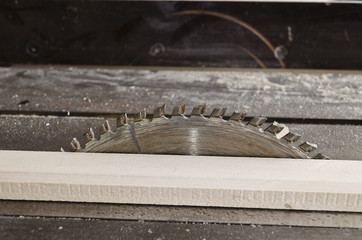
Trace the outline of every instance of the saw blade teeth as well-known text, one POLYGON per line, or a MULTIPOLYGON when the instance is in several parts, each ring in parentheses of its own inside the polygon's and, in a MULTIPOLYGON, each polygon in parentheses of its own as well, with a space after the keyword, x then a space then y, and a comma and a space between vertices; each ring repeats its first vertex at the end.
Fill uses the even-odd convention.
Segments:
POLYGON ((249 124, 255 127, 259 127, 257 128, 261 127, 261 125, 268 119, 265 117, 254 117, 253 119, 248 122, 248 124, 249 124))
POLYGON ((225 113, 227 109, 228 108, 221 108, 223 109, 215 108, 214 108, 210 116, 210 117, 221 118, 222 118, 225 113))
POLYGON ((287 127, 283 124, 279 124, 278 122, 274 121, 273 123, 266 128, 266 131, 273 134, 279 139, 283 137, 289 133, 289 128, 287 127))
POLYGON ((317 149, 317 145, 312 143, 306 142, 302 143, 300 146, 299 144, 299 148, 305 152, 309 153, 310 152, 315 151, 313 150, 317 149))
POLYGON ((202 104, 202 105, 195 106, 192 111, 191 114, 191 116, 202 116, 204 114, 206 106, 206 104, 202 104))
POLYGON ((87 138, 87 142, 94 140, 95 136, 95 134, 92 128, 89 128, 87 132, 86 133, 87 138))
POLYGON ((111 129, 110 124, 108 120, 106 120, 103 124, 103 128, 104 132, 109 132, 111 129))
POLYGON ((280 125, 276 122, 274 122, 266 128, 266 132, 267 131, 271 133, 277 134, 281 132, 282 131, 284 127, 282 126, 278 126, 280 125))
MULTIPOLYGON (((142 134, 150 134, 161 128, 161 136, 167 136, 165 129, 174 131, 183 138, 179 141, 191 140, 196 131, 182 136, 184 127, 195 129, 199 135, 198 128, 211 131, 215 128, 225 129, 229 132, 239 131, 243 133, 255 135, 264 139, 256 139, 253 143, 266 142, 265 146, 269 146, 267 141, 273 141, 279 143, 280 147, 286 150, 280 153, 274 151, 270 153, 273 156, 300 158, 310 158, 314 155, 313 159, 331 159, 323 154, 308 154, 317 148, 317 145, 307 142, 300 142, 293 144, 301 138, 301 135, 290 132, 288 127, 275 121, 271 124, 265 124, 267 117, 262 117, 246 118, 246 112, 242 111, 235 111, 229 118, 229 115, 225 116, 227 108, 214 108, 209 116, 209 110, 205 114, 206 104, 199 105, 194 107, 189 116, 189 109, 186 113, 184 104, 173 108, 172 115, 165 115, 165 104, 154 109, 153 118, 146 114, 146 109, 134 114, 127 115, 126 113, 117 115, 116 122, 117 130, 112 132, 109 120, 105 120, 103 127, 104 131, 97 139, 94 132, 91 127, 84 135, 87 139, 84 147, 77 139, 73 138, 70 144, 75 152, 82 152, 95 151, 95 149, 101 149, 106 152, 109 151, 102 147, 109 147, 113 152, 113 146, 116 142, 109 142, 109 138, 113 141, 120 141, 123 135, 127 137, 123 141, 128 143, 130 139, 134 141, 136 135, 135 128, 140 137, 142 134), (150 127, 149 131, 145 127, 150 127), (203 116, 207 113, 207 117, 203 116), (237 128, 231 129, 236 126, 237 128)), ((217 155, 221 153, 213 151, 215 148, 213 144, 209 151, 206 147, 206 152, 217 155)), ((196 154, 192 152, 172 150, 171 154, 177 154, 181 153, 196 154)), ((242 151, 238 149, 233 152, 244 154, 246 150, 242 151)), ((167 146, 167 140, 158 145, 167 146)), ((239 141, 248 141, 249 138, 244 138, 239 141)), ((152 149, 141 153, 153 152, 152 149)), ((253 154, 259 150, 252 149, 253 154)), ((169 152, 169 149, 163 150, 160 151, 169 152)), ((206 135, 204 137, 208 138, 210 136, 206 135)), ((217 148, 220 143, 216 143, 217 148)), ((152 139, 151 144, 154 144, 152 139)), ((226 145, 231 145, 231 142, 226 145)), ((240 148, 239 145, 235 148, 240 148)), ((248 149, 253 147, 248 146, 248 149)), ((144 149, 142 144, 141 148, 144 149)), ((152 146, 147 147, 152 148, 152 146)))
POLYGON ((134 122, 139 122, 145 119, 146 119, 146 109, 143 109, 143 110, 135 114, 134 118, 134 122))
POLYGON ((164 103, 161 107, 157 107, 154 111, 153 118, 159 118, 164 117, 165 113, 165 105, 164 103))
POLYGON ((234 111, 232 115, 230 116, 230 120, 237 121, 241 121, 245 118, 246 114, 246 112, 242 112, 234 111))
POLYGON ((300 139, 301 135, 290 132, 283 137, 283 138, 288 141, 288 142, 293 143, 300 139))
POLYGON ((172 114, 172 116, 183 116, 185 111, 185 106, 183 103, 183 105, 175 107, 174 108, 172 114))
POLYGON ((312 158, 314 159, 327 160, 331 160, 331 158, 323 154, 320 153, 318 154, 317 155, 312 158))
POLYGON ((71 142, 71 145, 74 151, 80 150, 81 148, 79 141, 75 138, 73 138, 71 142))
POLYGON ((125 126, 123 125, 127 124, 127 118, 128 120, 127 115, 126 113, 124 114, 123 114, 119 117, 116 119, 116 124, 117 128, 120 127, 125 126))

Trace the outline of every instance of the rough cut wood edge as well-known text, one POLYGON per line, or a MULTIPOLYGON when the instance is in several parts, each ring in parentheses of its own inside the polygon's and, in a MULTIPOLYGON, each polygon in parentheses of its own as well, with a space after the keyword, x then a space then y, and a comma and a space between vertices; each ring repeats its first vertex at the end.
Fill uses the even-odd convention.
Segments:
POLYGON ((60 153, 38 152, 0 151, 0 193, 1 199, 66 201, 174 205, 285 209, 316 210, 362 212, 362 162, 358 161, 280 159, 245 158, 161 155, 145 155, 60 153))

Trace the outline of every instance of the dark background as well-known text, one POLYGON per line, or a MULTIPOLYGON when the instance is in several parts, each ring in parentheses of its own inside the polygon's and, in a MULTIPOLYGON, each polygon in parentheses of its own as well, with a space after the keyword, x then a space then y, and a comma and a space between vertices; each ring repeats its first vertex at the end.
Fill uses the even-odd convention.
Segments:
POLYGON ((362 58, 361 44, 362 40, 362 5, 340 4, 252 3, 184 2, 176 2, 60 1, 1 1, 0 6, 0 65, 25 64, 59 64, 145 66, 232 67, 261 67, 246 51, 250 52, 259 58, 267 67, 274 68, 281 67, 273 52, 254 34, 242 26, 219 17, 203 15, 187 15, 177 16, 172 14, 186 10, 201 10, 213 11, 232 16, 244 21, 260 32, 276 47, 282 45, 289 51, 283 60, 288 68, 329 69, 360 69, 362 58))

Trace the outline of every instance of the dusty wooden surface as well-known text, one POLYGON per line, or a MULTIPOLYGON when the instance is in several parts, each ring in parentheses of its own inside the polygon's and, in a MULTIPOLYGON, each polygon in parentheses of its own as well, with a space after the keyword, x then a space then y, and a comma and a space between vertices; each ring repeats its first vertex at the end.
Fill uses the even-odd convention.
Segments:
POLYGON ((362 74, 323 74, 319 72, 309 73, 288 72, 228 71, 174 71, 105 69, 53 68, 0 68, 0 112, 11 112, 55 112, 64 114, 103 113, 136 112, 148 107, 152 112, 155 107, 165 103, 170 111, 175 105, 184 104, 191 106, 207 103, 210 107, 209 111, 214 107, 229 107, 229 112, 236 110, 245 110, 252 116, 262 115, 277 118, 298 118, 362 120, 362 74))
POLYGON ((104 239, 203 239, 269 239, 273 240, 292 239, 326 239, 330 240, 351 239, 361 239, 362 230, 358 229, 332 228, 315 228, 281 226, 277 227, 273 226, 245 225, 236 224, 231 225, 223 224, 197 224, 181 222, 167 223, 163 222, 123 221, 91 219, 63 219, 26 217, 18 218, 6 217, 0 217, 0 238, 3 239, 104 239))
POLYGON ((116 219, 120 220, 124 219, 138 221, 158 221, 177 222, 181 221, 186 222, 204 223, 243 224, 254 224, 267 225, 325 227, 335 227, 362 228, 362 215, 354 213, 342 212, 302 211, 286 210, 276 210, 254 209, 202 207, 176 206, 140 205, 118 204, 89 203, 55 202, 33 201, 20 201, 0 200, 0 215, 9 216, 31 216, 81 218, 106 219, 116 219))

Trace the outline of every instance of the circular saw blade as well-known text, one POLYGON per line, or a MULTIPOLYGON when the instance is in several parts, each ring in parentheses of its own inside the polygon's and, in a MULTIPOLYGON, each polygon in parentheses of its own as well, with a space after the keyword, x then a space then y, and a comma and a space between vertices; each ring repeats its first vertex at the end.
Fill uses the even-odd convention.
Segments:
MULTIPOLYGON (((127 114, 122 115, 117 121, 117 130, 112 132, 107 121, 104 125, 105 133, 101 135, 97 140, 91 128, 87 133, 88 141, 83 149, 75 138, 71 143, 75 151, 82 152, 132 153, 155 154, 207 155, 216 156, 272 157, 279 158, 310 158, 309 153, 313 151, 317 148, 316 144, 305 142, 296 147, 294 144, 301 136, 290 132, 288 128, 282 124, 275 122, 263 128, 266 117, 255 117, 248 121, 244 121, 245 116, 245 112, 235 112, 226 120, 223 116, 227 109, 214 109, 210 116, 204 116, 205 105, 202 105, 194 107, 190 116, 184 116, 185 105, 174 108, 171 116, 166 117, 164 113, 164 106, 155 109, 152 119, 147 119, 145 110, 138 113, 131 118, 127 117, 127 114)), ((313 158, 325 159, 329 158, 319 153, 313 158)))

